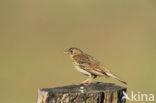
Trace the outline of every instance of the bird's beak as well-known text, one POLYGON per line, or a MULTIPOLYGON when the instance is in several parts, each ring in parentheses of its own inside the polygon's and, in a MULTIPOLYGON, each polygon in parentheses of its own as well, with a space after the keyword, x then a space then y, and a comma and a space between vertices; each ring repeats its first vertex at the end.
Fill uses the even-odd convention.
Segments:
POLYGON ((66 54, 69 54, 70 52, 68 50, 63 52, 66 54))

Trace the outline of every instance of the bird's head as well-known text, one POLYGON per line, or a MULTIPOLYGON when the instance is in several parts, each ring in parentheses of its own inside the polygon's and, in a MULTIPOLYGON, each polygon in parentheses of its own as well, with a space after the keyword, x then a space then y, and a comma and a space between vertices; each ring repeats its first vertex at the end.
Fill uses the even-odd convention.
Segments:
POLYGON ((73 57, 73 56, 78 55, 82 53, 83 53, 80 49, 76 48, 69 48, 68 50, 64 51, 64 53, 69 55, 73 57))

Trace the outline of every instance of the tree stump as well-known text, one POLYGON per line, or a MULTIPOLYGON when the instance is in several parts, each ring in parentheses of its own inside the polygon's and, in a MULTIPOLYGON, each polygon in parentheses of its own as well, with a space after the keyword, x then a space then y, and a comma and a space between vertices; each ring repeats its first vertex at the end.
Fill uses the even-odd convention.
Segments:
POLYGON ((116 85, 112 83, 107 83, 95 82, 88 85, 80 85, 82 86, 71 85, 62 87, 50 88, 46 88, 40 89, 38 90, 38 94, 37 103, 125 103, 126 101, 124 98, 122 101, 123 91, 126 92, 126 88, 119 86, 116 85))

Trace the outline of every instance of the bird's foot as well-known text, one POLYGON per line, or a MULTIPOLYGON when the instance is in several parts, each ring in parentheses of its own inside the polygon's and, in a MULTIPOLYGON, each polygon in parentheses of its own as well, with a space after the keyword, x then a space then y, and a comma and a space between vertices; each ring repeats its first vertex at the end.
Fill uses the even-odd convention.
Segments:
POLYGON ((80 82, 82 83, 74 84, 78 86, 83 85, 89 85, 91 83, 89 82, 80 82))

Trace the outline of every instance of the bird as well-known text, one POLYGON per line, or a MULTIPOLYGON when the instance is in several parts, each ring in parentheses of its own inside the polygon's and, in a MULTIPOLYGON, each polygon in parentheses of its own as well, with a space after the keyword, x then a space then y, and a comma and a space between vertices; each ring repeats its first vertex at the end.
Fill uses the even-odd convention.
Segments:
POLYGON ((73 66, 74 64, 75 69, 81 73, 87 76, 89 76, 89 78, 84 81, 83 81, 80 83, 76 85, 85 85, 90 84, 92 80, 98 77, 103 77, 107 78, 111 77, 114 78, 119 81, 125 84, 127 84, 124 80, 120 79, 117 75, 114 74, 108 69, 100 62, 92 56, 83 52, 83 51, 77 48, 74 47, 70 48, 63 52, 68 55, 69 55, 72 60, 73 66))

